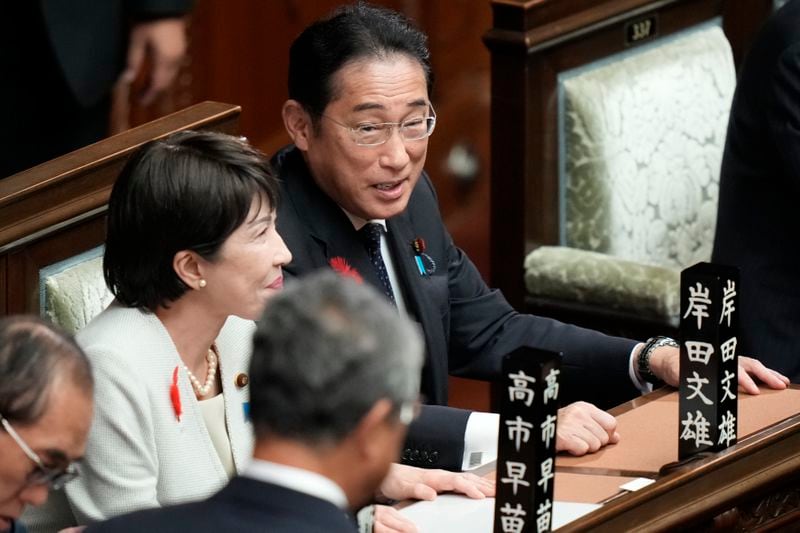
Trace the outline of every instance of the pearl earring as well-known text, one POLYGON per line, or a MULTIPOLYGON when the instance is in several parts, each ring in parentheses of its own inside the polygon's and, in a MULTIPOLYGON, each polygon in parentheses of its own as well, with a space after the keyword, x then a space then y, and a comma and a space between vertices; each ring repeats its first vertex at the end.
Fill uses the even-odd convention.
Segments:
POLYGON ((200 288, 205 288, 207 284, 206 280, 204 279, 200 279, 198 284, 200 288))

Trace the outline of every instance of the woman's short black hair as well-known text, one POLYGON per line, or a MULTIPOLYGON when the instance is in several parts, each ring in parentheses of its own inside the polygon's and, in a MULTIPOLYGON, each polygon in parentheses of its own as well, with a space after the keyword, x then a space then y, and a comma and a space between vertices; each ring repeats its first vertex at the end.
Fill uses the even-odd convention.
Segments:
POLYGON ((277 181, 265 156, 242 139, 221 133, 185 131, 143 145, 126 164, 115 184, 109 200, 107 236, 103 267, 106 283, 119 302, 130 307, 142 307, 152 311, 177 299, 188 289, 173 269, 173 258, 180 250, 192 250, 208 260, 213 260, 224 242, 245 220, 255 199, 261 199, 267 208, 276 209, 278 193, 277 181))
POLYGON ((418 62, 424 71, 429 95, 432 91, 433 79, 426 36, 404 15, 392 10, 359 2, 338 8, 330 17, 317 21, 305 29, 292 44, 290 50, 288 85, 289 98, 298 101, 311 115, 313 120, 324 113, 326 107, 336 96, 332 80, 333 76, 349 62, 364 58, 384 59, 393 54, 403 54, 418 62))

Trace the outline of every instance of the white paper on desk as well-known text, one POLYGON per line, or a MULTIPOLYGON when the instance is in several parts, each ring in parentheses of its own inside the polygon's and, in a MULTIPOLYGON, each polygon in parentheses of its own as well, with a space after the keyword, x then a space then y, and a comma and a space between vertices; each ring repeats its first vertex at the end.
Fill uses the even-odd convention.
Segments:
MULTIPOLYGON (((488 498, 481 500, 470 499, 464 496, 447 494, 438 496, 435 501, 419 501, 399 511, 415 523, 419 529, 420 533, 492 533, 495 498, 488 498)), ((552 529, 560 527, 600 507, 600 505, 556 501, 554 507, 552 529)))

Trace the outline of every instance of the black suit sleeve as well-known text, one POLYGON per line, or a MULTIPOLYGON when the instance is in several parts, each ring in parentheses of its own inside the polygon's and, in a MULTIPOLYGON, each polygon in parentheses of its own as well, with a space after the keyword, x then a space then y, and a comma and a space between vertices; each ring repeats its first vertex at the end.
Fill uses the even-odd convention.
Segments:
MULTIPOLYGON (((538 348, 563 353, 561 382, 563 395, 559 399, 564 403, 581 399, 607 408, 631 399, 640 393, 629 377, 630 354, 637 341, 605 335, 595 331, 566 324, 554 320, 516 312, 498 290, 489 288, 472 262, 453 242, 443 225, 439 224, 442 228, 448 266, 449 314, 449 372, 454 375, 492 380, 500 376, 502 357, 523 346, 538 348)), ((434 203, 426 208, 438 214, 432 184, 426 179, 434 203)))
POLYGON ((464 451, 464 438, 467 421, 471 412, 466 410, 440 406, 424 405, 418 418, 410 425, 409 430, 401 457, 401 463, 424 468, 438 468, 454 471, 461 471, 464 451))

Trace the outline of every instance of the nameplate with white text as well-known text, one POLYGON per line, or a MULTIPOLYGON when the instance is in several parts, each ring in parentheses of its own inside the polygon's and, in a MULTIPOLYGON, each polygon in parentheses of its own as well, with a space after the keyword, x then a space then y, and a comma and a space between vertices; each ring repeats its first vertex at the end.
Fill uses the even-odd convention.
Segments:
POLYGON ((549 531, 552 527, 556 440, 556 422, 558 402, 561 354, 528 348, 522 348, 505 357, 503 361, 498 449, 494 522, 494 533, 524 533, 549 531))

